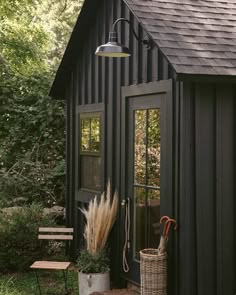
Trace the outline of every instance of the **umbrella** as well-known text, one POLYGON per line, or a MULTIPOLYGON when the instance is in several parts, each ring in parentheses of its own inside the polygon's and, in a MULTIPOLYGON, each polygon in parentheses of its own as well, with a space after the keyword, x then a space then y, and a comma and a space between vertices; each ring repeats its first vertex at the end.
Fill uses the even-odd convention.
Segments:
POLYGON ((177 224, 176 220, 171 218, 168 216, 164 216, 160 219, 160 223, 163 223, 161 222, 165 221, 165 226, 164 224, 163 232, 161 236, 159 245, 158 249, 158 253, 161 254, 165 252, 166 250, 166 246, 167 244, 169 231, 171 227, 171 224, 173 224, 175 225, 174 229, 176 230, 177 228, 177 224))

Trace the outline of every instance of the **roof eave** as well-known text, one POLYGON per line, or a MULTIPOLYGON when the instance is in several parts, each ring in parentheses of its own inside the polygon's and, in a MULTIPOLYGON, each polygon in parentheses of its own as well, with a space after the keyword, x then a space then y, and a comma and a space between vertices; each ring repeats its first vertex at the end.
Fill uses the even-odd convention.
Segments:
POLYGON ((176 75, 177 80, 183 81, 200 82, 205 82, 226 83, 236 83, 236 76, 224 75, 218 75, 204 74, 200 74, 182 73, 177 73, 177 77, 176 75))

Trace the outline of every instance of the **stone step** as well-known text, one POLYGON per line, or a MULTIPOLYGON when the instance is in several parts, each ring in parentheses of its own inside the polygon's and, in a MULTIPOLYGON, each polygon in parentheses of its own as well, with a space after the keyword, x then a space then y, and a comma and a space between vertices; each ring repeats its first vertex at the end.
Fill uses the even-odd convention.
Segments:
POLYGON ((138 293, 133 290, 129 289, 113 289, 113 290, 102 292, 94 292, 91 294, 89 295, 138 295, 138 293))

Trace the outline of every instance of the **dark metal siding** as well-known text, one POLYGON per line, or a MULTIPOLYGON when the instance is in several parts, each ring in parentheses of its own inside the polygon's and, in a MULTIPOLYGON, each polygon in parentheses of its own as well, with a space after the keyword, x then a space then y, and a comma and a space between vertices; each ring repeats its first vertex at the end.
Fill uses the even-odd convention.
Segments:
MULTIPOLYGON (((236 122, 235 87, 231 84, 198 83, 177 81, 173 79, 172 122, 172 146, 168 148, 172 151, 173 167, 173 174, 168 176, 173 191, 172 212, 167 212, 178 219, 180 226, 174 238, 170 237, 169 250, 169 295, 234 295, 236 291, 236 255, 234 254, 236 246, 236 218, 235 185, 236 122)), ((74 67, 67 93, 67 178, 68 222, 74 225, 78 237, 81 233, 83 220, 78 217, 77 205, 81 203, 74 199, 78 188, 78 112, 88 106, 103 105, 105 133, 104 154, 104 184, 109 177, 114 188, 120 189, 121 129, 121 87, 136 84, 168 79, 175 77, 171 66, 155 46, 149 52, 141 47, 131 33, 127 24, 122 23, 118 24, 118 32, 123 43, 127 44, 132 51, 132 57, 124 59, 113 59, 97 57, 94 54, 97 46, 107 42, 108 33, 114 20, 120 17, 128 18, 141 35, 146 35, 130 11, 122 1, 108 0, 101 0, 96 18, 89 23, 84 38, 84 43, 78 46, 78 58, 74 62, 74 67)), ((122 252, 118 250, 119 241, 119 224, 117 224, 111 240, 113 252, 112 263, 117 275, 122 259, 116 254, 122 252)))
POLYGON ((183 86, 184 95, 180 98, 180 166, 179 173, 180 177, 179 198, 179 219, 180 223, 179 236, 179 282, 180 286, 179 295, 194 295, 215 294, 220 295, 235 294, 236 288, 235 278, 236 274, 236 268, 235 241, 236 237, 235 214, 235 181, 236 177, 235 168, 235 160, 236 148, 235 144, 236 134, 235 124, 236 112, 236 105, 235 101, 236 95, 235 86, 231 84, 189 83, 183 86))
MULTIPOLYGON (((70 110, 67 117, 68 122, 67 147, 68 162, 67 177, 68 182, 67 189, 67 198, 69 205, 70 222, 74 223, 76 233, 78 237, 82 236, 81 231, 83 227, 76 208, 78 207, 79 201, 76 196, 78 189, 78 138, 79 134, 78 127, 78 112, 86 106, 94 106, 98 104, 104 104, 105 131, 104 160, 105 165, 104 170, 104 185, 109 177, 114 188, 120 189, 120 137, 121 87, 136 84, 144 83, 159 80, 168 79, 174 75, 170 66, 156 46, 148 50, 138 43, 127 24, 123 23, 119 23, 117 28, 119 39, 131 48, 132 54, 130 58, 116 59, 98 57, 94 55, 97 46, 107 42, 108 40, 108 35, 113 23, 117 18, 122 17, 128 18, 132 23, 135 29, 143 38, 146 34, 122 0, 100 0, 101 4, 97 10, 96 17, 88 23, 87 30, 84 34, 83 38, 84 42, 78 45, 78 49, 77 58, 74 62, 74 67, 72 73, 70 89, 70 95, 67 95, 67 103, 70 110)), ((113 250, 119 243, 119 224, 113 232, 115 238, 111 239, 113 244, 113 250)), ((114 269, 119 269, 121 258, 116 255, 111 259, 114 269)), ((81 244, 80 240, 77 244, 81 244)), ((118 253, 118 249, 114 251, 118 253)))
POLYGON ((148 82, 160 79, 166 79, 173 75, 171 71, 168 71, 168 66, 167 62, 159 51, 156 46, 151 50, 143 49, 131 33, 128 25, 123 23, 118 24, 118 33, 125 44, 128 44, 132 51, 132 57, 124 59, 111 59, 98 57, 94 55, 97 46, 107 42, 108 34, 113 22, 119 17, 126 17, 132 22, 136 30, 142 37, 146 35, 130 11, 122 1, 101 1, 102 4, 97 12, 97 16, 94 23, 87 29, 87 38, 82 46, 82 51, 78 52, 79 58, 75 63, 74 71, 79 72, 75 81, 78 88, 78 103, 77 107, 88 104, 104 103, 106 106, 106 137, 107 141, 105 147, 107 157, 105 170, 107 176, 109 176, 116 187, 119 185, 119 171, 112 168, 119 167, 119 156, 116 150, 119 150, 120 122, 120 96, 121 86, 148 82))
POLYGON ((116 187, 119 186, 119 171, 112 167, 119 167, 119 152, 120 120, 120 108, 121 86, 150 82, 150 81, 167 79, 173 76, 172 71, 166 60, 155 45, 152 50, 148 50, 142 47, 137 41, 133 35, 128 25, 123 23, 118 24, 117 30, 121 41, 129 46, 132 51, 132 57, 124 59, 101 58, 94 55, 97 46, 107 42, 108 40, 108 34, 113 22, 120 17, 128 18, 132 23, 136 31, 143 37, 146 35, 136 20, 133 15, 122 1, 110 1, 101 1, 102 4, 97 12, 97 16, 94 23, 87 29, 87 38, 82 46, 82 51, 78 52, 79 58, 76 62, 75 68, 78 67, 79 71, 79 77, 76 82, 78 85, 78 105, 102 103, 106 104, 106 137, 105 154, 107 155, 105 171, 107 177, 111 178, 112 182, 116 187))

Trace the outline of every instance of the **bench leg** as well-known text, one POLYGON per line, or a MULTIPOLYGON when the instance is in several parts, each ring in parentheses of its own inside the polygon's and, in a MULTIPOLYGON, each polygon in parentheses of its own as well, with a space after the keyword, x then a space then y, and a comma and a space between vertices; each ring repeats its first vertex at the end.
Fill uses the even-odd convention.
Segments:
POLYGON ((39 291, 39 294, 41 295, 42 294, 41 291, 38 277, 37 270, 34 270, 35 275, 38 287, 39 291))
POLYGON ((63 270, 63 273, 65 285, 65 294, 69 294, 69 292, 67 286, 68 271, 66 270, 67 271, 63 270))

